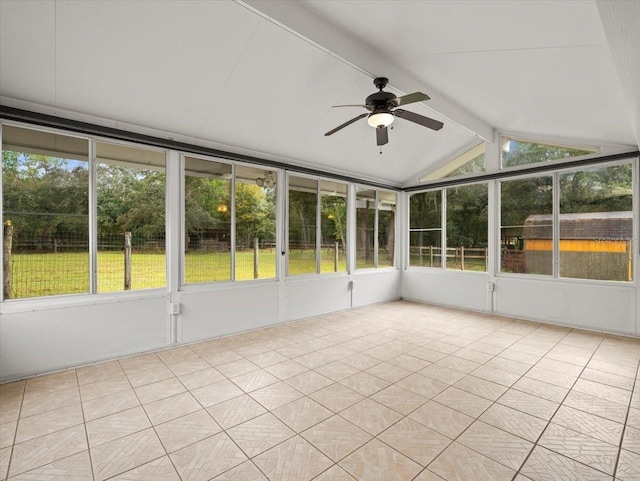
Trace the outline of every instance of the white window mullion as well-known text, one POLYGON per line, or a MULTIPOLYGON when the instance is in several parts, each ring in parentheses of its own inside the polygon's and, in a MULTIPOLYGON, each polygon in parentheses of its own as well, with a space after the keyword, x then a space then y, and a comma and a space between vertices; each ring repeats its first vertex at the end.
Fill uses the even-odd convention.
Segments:
POLYGON ((378 209, 379 205, 379 191, 375 189, 374 204, 374 263, 374 267, 378 268, 379 264, 378 263, 379 259, 378 255, 379 247, 379 213, 378 209))
POLYGON ((96 139, 91 139, 89 143, 89 197, 89 268, 90 272, 89 287, 89 292, 93 294, 97 293, 98 279, 97 280, 98 272, 97 257, 98 247, 97 202, 97 191, 98 187, 97 182, 96 139))
POLYGON ((447 202, 446 189, 441 189, 441 207, 442 211, 441 232, 441 269, 446 270, 447 258, 447 218, 446 214, 447 208, 447 202))
POLYGON ((235 282, 235 264, 236 242, 236 213, 235 190, 236 179, 235 178, 235 164, 231 165, 232 172, 230 190, 230 203, 231 215, 230 237, 231 235, 230 244, 230 280, 235 282))
POLYGON ((560 196, 559 175, 557 172, 553 174, 553 194, 552 199, 553 203, 552 226, 553 248, 552 256, 553 260, 553 277, 560 277, 560 271, 559 267, 560 263, 560 223, 559 219, 560 213, 560 196))
POLYGON ((321 233, 322 215, 321 202, 322 200, 321 185, 320 181, 316 181, 317 186, 316 213, 316 272, 317 274, 321 273, 321 247, 322 249, 321 240, 321 233))

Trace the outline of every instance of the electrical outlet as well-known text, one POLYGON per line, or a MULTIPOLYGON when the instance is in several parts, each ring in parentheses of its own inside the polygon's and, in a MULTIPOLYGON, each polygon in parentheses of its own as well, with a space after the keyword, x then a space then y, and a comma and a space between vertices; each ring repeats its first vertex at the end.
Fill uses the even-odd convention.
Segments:
POLYGON ((180 314, 180 303, 171 303, 170 306, 170 314, 172 315, 176 315, 180 314))
POLYGON ((487 286, 489 292, 493 292, 495 289, 495 284, 491 282, 489 282, 487 286))

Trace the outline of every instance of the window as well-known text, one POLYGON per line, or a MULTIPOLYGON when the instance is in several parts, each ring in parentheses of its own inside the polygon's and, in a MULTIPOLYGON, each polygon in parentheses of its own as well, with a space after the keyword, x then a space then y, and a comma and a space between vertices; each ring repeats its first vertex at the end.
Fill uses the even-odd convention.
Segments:
POLYGON ((481 142, 448 162, 443 166, 428 174, 419 178, 420 182, 426 182, 439 179, 459 176, 476 173, 485 172, 485 166, 484 158, 485 150, 485 143, 481 142))
POLYGON ((356 195, 356 269, 369 268, 394 267, 395 263, 395 212, 397 195, 393 192, 362 187, 358 187, 356 195))
POLYGON ((488 184, 484 183, 446 188, 446 268, 451 270, 486 271, 488 259, 488 184))
POLYGON ((598 151, 595 149, 589 149, 558 145, 547 144, 504 136, 501 136, 501 143, 502 148, 501 155, 501 164, 503 168, 508 167, 512 167, 542 162, 546 162, 571 158, 591 154, 598 151))
POLYGON ((504 181, 500 182, 501 212, 500 210, 501 234, 501 272, 526 274, 553 275, 553 227, 552 223, 553 201, 553 177, 549 175, 522 179, 504 181))
POLYGON ((237 165, 235 169, 235 218, 236 224, 235 263, 235 280, 241 280, 275 278, 277 257, 276 250, 276 172, 267 170, 237 165))
POLYGON ((442 267, 442 190, 412 194, 409 199, 410 218, 409 223, 409 266, 442 267))
POLYGON ((224 163, 200 159, 185 157, 184 162, 184 231, 184 283, 199 283, 231 280, 231 208, 232 166, 224 163))
POLYGON ((288 221, 289 246, 288 253, 288 275, 336 272, 347 272, 346 253, 347 221, 346 216, 347 188, 345 184, 293 176, 289 176, 288 221))
POLYGON ((3 150, 2 177, 4 238, 5 253, 4 264, 4 299, 13 299, 90 292, 89 217, 89 143, 86 139, 4 125, 2 131, 2 146, 3 150))
POLYGON ((98 292, 107 292, 165 287, 166 283, 165 228, 165 193, 166 189, 165 172, 166 154, 160 151, 145 150, 129 146, 96 141, 97 213, 98 248, 97 265, 98 292))
POLYGON ((631 281, 633 269, 633 197, 632 164, 619 165, 564 172, 559 175, 560 201, 559 275, 563 277, 620 281, 631 281))

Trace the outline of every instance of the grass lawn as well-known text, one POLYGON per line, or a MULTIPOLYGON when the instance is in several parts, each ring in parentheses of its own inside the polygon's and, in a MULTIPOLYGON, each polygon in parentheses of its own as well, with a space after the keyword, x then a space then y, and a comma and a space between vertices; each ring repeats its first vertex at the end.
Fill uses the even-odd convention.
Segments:
MULTIPOLYGON (((79 293, 87 293, 89 289, 89 253, 33 253, 33 254, 12 254, 12 298, 22 298, 79 293)), ((198 283, 230 280, 230 254, 226 252, 190 252, 185 255, 185 278, 187 283, 198 283)), ((132 257, 132 290, 164 287, 166 283, 166 262, 164 254, 133 252, 132 257)), ((124 256, 122 252, 105 251, 98 253, 98 292, 117 292, 124 290, 124 256)), ((290 252, 289 270, 291 274, 315 273, 316 269, 314 250, 303 251, 295 250, 290 252)), ((252 250, 236 252, 236 280, 247 280, 254 279, 254 255, 252 250)), ((274 278, 276 274, 276 251, 272 249, 260 250, 258 262, 258 273, 260 279, 274 278)), ((322 251, 321 272, 334 272, 334 259, 333 250, 322 251)), ((340 257, 337 270, 343 272, 347 269, 344 256, 340 257)))

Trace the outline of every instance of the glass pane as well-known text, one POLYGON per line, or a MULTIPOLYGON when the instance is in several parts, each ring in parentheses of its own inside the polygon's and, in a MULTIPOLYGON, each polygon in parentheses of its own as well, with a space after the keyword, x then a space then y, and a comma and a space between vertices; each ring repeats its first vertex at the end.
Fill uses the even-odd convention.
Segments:
POLYGON ((553 183, 550 176, 500 182, 501 196, 501 272, 547 275, 553 275, 553 230, 552 223, 553 201, 553 183))
POLYGON ((97 141, 96 148, 98 228, 98 292, 107 292, 165 287, 166 282, 165 231, 165 153, 97 141))
POLYGON ((358 188, 356 195, 356 269, 375 267, 374 247, 375 231, 375 190, 369 189, 358 188))
POLYGON ((185 270, 184 275, 186 283, 198 283, 218 281, 227 281, 231 279, 231 258, 230 254, 231 232, 231 188, 232 166, 224 163, 186 157, 184 186, 185 206, 184 218, 185 226, 185 270))
POLYGON ((442 253, 441 247, 442 209, 442 190, 426 192, 411 195, 409 199, 410 234, 409 239, 409 265, 436 267, 442 267, 441 257, 442 253))
POLYGON ((317 180, 289 176, 289 237, 288 274, 293 275, 317 273, 316 240, 317 196, 317 180))
POLYGON ((596 152, 596 150, 583 149, 566 146, 545 144, 502 136, 501 141, 502 149, 501 156, 502 167, 510 167, 535 163, 552 161, 585 155, 596 152))
POLYGON ((88 195, 89 185, 88 140, 8 126, 4 126, 2 135, 3 149, 3 175, 2 190, 5 253, 4 275, 5 279, 4 294, 6 299, 34 297, 89 292, 89 220, 88 195))
POLYGON ((564 173, 560 175, 560 232, 559 275, 563 277, 620 281, 631 281, 633 269, 633 205, 632 164, 595 168, 564 173))
POLYGON ((333 182, 321 181, 320 185, 322 198, 321 227, 321 272, 345 272, 347 265, 346 261, 347 243, 347 218, 346 213, 347 191, 347 185, 333 182))
POLYGON ((453 177, 475 173, 484 172, 485 168, 484 158, 485 148, 484 142, 481 142, 463 153, 441 167, 430 173, 420 178, 420 182, 425 182, 445 178, 453 177))
POLYGON ((396 194, 392 192, 379 191, 378 214, 378 267, 393 267, 395 255, 395 222, 396 200, 396 194))
POLYGON ((411 266, 434 267, 442 267, 441 257, 442 255, 441 248, 441 238, 442 234, 441 229, 428 230, 414 231, 410 232, 409 263, 411 266))
POLYGON ((487 271, 488 221, 488 184, 484 183, 457 187, 447 188, 447 231, 446 268, 454 270, 481 271, 487 271))
POLYGON ((235 172, 236 243, 235 262, 235 280, 275 278, 276 274, 276 172, 256 168, 237 166, 235 172))

